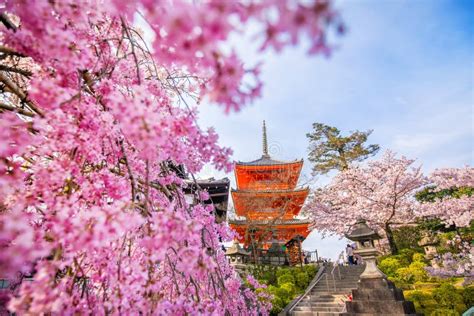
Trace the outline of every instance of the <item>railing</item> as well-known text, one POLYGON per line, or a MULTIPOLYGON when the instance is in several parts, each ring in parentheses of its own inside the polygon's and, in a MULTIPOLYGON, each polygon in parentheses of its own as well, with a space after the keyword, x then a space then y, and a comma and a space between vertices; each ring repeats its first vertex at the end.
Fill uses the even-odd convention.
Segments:
MULTIPOLYGON (((279 315, 291 315, 291 313, 294 309, 311 291, 319 282, 322 278, 322 276, 324 273, 326 269, 326 265, 321 265, 314 279, 312 279, 317 281, 312 282, 307 288, 304 294, 303 294, 299 297, 290 303, 279 315)), ((326 276, 327 278, 327 273, 326 276)))
MULTIPOLYGON (((341 279, 340 268, 340 264, 339 266, 340 259, 343 259, 344 253, 344 251, 343 251, 339 254, 338 258, 334 264, 330 274, 331 274, 333 281, 334 292, 335 291, 337 291, 336 285, 336 281, 334 272, 336 269, 337 267, 338 277, 339 281, 341 279)), ((327 280, 327 274, 326 276, 326 282, 327 280)), ((328 290, 329 292, 329 288, 327 285, 328 290)))

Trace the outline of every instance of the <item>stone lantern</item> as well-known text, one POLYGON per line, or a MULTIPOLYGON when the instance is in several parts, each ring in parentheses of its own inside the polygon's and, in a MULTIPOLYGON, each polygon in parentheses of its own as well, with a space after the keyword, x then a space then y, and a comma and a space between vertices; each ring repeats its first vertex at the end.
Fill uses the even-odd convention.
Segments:
POLYGON ((383 278, 387 277, 377 268, 376 262, 376 258, 379 253, 375 246, 374 241, 380 239, 379 235, 367 225, 365 219, 359 219, 353 227, 352 227, 350 232, 345 235, 348 239, 356 242, 357 248, 353 253, 360 255, 366 264, 366 268, 360 277, 369 279, 374 278, 383 278))
POLYGON ((236 240, 235 240, 232 246, 226 250, 226 256, 228 257, 231 264, 232 265, 236 266, 240 265, 244 265, 246 262, 248 257, 250 256, 250 252, 245 251, 240 245, 238 241, 236 240))
POLYGON ((346 236, 347 238, 356 242, 358 247, 353 253, 358 254, 364 259, 366 267, 360 278, 357 289, 352 290, 352 301, 346 301, 346 310, 339 315, 346 316, 387 315, 417 315, 413 303, 404 299, 403 291, 395 287, 377 267, 375 261, 378 251, 375 247, 374 240, 380 239, 380 236, 367 225, 365 220, 359 219, 346 236))
POLYGON ((432 260, 437 254, 436 245, 438 245, 439 241, 437 237, 432 235, 428 233, 424 233, 423 237, 418 243, 419 246, 423 247, 423 248, 425 252, 425 258, 429 260, 432 260))

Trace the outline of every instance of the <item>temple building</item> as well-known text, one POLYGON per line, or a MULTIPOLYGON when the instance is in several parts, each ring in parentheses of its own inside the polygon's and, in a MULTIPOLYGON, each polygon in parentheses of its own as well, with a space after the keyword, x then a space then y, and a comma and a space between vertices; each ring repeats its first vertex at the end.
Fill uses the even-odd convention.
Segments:
POLYGON ((238 234, 238 241, 253 254, 253 261, 266 261, 262 258, 267 257, 271 264, 294 264, 302 261, 301 243, 309 233, 309 221, 297 218, 309 192, 309 188, 297 188, 297 184, 303 164, 303 160, 297 160, 288 162, 271 159, 268 150, 266 128, 264 120, 263 125, 263 153, 261 158, 250 162, 237 162, 234 169, 237 189, 232 189, 231 193, 237 218, 229 220, 229 224, 238 234), (282 262, 282 257, 288 262, 282 262))
POLYGON ((228 178, 224 178, 220 179, 208 178, 210 179, 199 179, 197 180, 185 179, 187 186, 184 190, 188 203, 193 204, 198 203, 197 196, 197 192, 201 191, 207 191, 209 195, 209 199, 205 201, 201 201, 205 204, 214 204, 214 213, 215 219, 217 223, 221 223, 227 220, 228 196, 229 195, 230 181, 228 178))

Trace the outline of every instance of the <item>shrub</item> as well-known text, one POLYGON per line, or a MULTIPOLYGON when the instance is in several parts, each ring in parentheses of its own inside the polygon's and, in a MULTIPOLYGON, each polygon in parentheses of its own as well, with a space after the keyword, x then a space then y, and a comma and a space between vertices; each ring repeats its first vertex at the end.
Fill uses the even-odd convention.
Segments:
POLYGON ((404 226, 406 227, 401 227, 393 231, 393 236, 395 240, 395 244, 397 245, 398 249, 407 249, 405 248, 420 250, 422 249, 418 245, 418 243, 422 237, 422 229, 418 226, 404 226))
POLYGON ((423 254, 419 253, 415 253, 414 255, 413 253, 412 261, 415 262, 425 262, 425 258, 423 254))
POLYGON ((416 252, 415 250, 411 249, 401 249, 398 254, 394 256, 393 257, 397 259, 402 267, 407 267, 412 261, 413 256, 416 252))
POLYGON ((296 283, 297 287, 304 290, 308 285, 310 280, 308 274, 304 272, 301 272, 296 275, 296 283))
POLYGON ((307 265, 303 267, 304 272, 308 275, 309 279, 310 280, 314 278, 317 273, 318 269, 319 268, 314 265, 307 265))
POLYGON ((386 274, 388 276, 394 277, 396 275, 396 271, 401 268, 400 262, 396 259, 392 257, 388 257, 388 258, 382 260, 378 266, 380 270, 386 274))
POLYGON ((466 308, 463 297, 461 296, 453 285, 445 283, 438 288, 433 291, 433 297, 438 303, 440 307, 461 312, 463 312, 466 308))
POLYGON ((288 292, 289 298, 292 298, 295 293, 296 293, 296 289, 294 284, 292 283, 285 283, 281 285, 280 288, 286 290, 288 292))
POLYGON ((425 312, 426 314, 426 308, 432 306, 433 304, 436 305, 436 302, 433 301, 433 299, 432 295, 428 292, 416 290, 414 291, 409 291, 405 292, 405 298, 408 300, 413 302, 415 306, 417 312, 425 312))
POLYGON ((394 283, 397 288, 404 290, 412 290, 413 288, 413 286, 412 285, 397 277, 389 277, 388 279, 394 283))
POLYGON ((420 282, 428 280, 428 275, 425 269, 424 270, 425 265, 423 262, 415 261, 410 264, 409 267, 403 268, 398 269, 396 272, 396 276, 401 280, 408 283, 420 282))
POLYGON ((462 294, 464 302, 464 303, 467 307, 474 306, 474 287, 465 287, 462 294))
POLYGON ((278 278, 285 274, 286 274, 290 273, 290 269, 288 268, 279 268, 276 272, 276 277, 278 278))
POLYGON ((436 288, 439 287, 440 284, 439 283, 427 282, 414 282, 416 283, 412 286, 416 289, 414 290, 427 290, 431 291, 436 288))
POLYGON ((295 283, 295 280, 293 275, 289 273, 283 275, 279 277, 278 278, 278 285, 281 285, 287 283, 295 283))
POLYGON ((281 297, 275 296, 272 301, 272 308, 270 312, 270 315, 278 315, 279 312, 286 306, 286 302, 281 297))
POLYGON ((460 314, 454 310, 451 309, 439 308, 435 310, 429 315, 432 316, 459 316, 460 314))

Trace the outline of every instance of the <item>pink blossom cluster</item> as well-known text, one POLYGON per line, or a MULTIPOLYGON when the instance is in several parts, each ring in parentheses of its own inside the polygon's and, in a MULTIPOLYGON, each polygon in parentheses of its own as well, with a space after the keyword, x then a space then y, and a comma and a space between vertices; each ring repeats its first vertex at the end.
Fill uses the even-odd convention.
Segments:
MULTIPOLYGON (((225 224, 215 224, 212 206, 187 204, 183 194, 184 181, 175 174, 174 167, 181 165, 190 173, 198 172, 207 162, 219 169, 230 170, 230 149, 220 147, 214 130, 203 131, 196 123, 197 109, 190 101, 206 97, 230 110, 238 110, 260 94, 261 84, 256 67, 247 69, 235 53, 226 53, 225 45, 230 35, 252 21, 258 26, 263 49, 296 44, 303 34, 311 40, 311 53, 327 53, 330 49, 325 32, 332 28, 342 30, 338 16, 326 0, 294 2, 277 0, 236 2, 232 1, 93 1, 33 1, 7 1, 1 13, 3 23, 1 27, 2 53, 30 58, 34 66, 26 79, 10 83, 3 98, 18 101, 1 109, 0 120, 0 277, 18 280, 22 284, 9 300, 9 309, 18 314, 164 314, 181 315, 266 314, 270 307, 257 282, 249 280, 251 286, 246 286, 226 260, 220 242, 232 239, 232 233, 225 224), (153 31, 151 46, 144 38, 143 33, 133 27, 134 19, 141 15, 153 31), (248 86, 247 75, 253 76, 254 85, 248 86), (32 280, 26 281, 23 277, 33 275, 32 280)), ((17 75, 1 72, 3 83, 16 80, 17 75)))
POLYGON ((474 187, 474 167, 465 166, 464 168, 449 168, 437 169, 430 175, 430 179, 436 187, 438 189, 448 189, 454 187, 460 188, 461 187, 474 187))
POLYGON ((456 253, 448 252, 434 258, 434 262, 433 266, 424 268, 433 276, 442 278, 455 277, 464 277, 465 279, 464 284, 471 284, 474 280, 474 248, 471 246, 469 241, 462 240, 458 235, 449 243, 458 250, 456 253))
MULTIPOLYGON (((422 208, 425 215, 438 217, 450 225, 454 224, 459 227, 464 227, 469 226, 474 217, 474 196, 465 194, 459 197, 448 196, 441 198, 439 198, 433 202, 423 204, 422 208)), ((474 189, 474 168, 467 166, 463 168, 447 168, 435 170, 429 177, 431 184, 435 186, 435 190, 444 189, 469 187, 474 189)))

